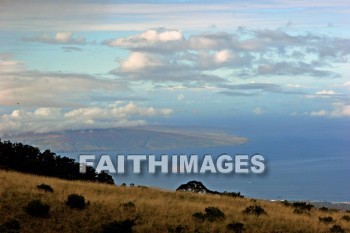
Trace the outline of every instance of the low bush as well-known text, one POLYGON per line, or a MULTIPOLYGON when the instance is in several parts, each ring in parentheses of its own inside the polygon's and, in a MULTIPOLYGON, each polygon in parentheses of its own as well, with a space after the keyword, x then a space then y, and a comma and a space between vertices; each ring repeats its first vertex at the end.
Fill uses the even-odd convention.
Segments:
POLYGON ((206 219, 210 220, 208 221, 213 221, 221 219, 224 219, 225 218, 225 214, 219 209, 215 207, 207 207, 205 210, 206 214, 205 212, 206 219))
POLYGON ((19 233, 20 231, 20 222, 18 220, 14 219, 11 219, 7 221, 1 225, 0 226, 0 233, 19 233))
POLYGON ((341 226, 337 225, 333 225, 330 229, 330 232, 333 233, 345 233, 345 231, 341 226))
POLYGON ((348 215, 343 215, 342 218, 342 220, 349 221, 350 221, 350 216, 348 215))
POLYGON ((265 210, 259 205, 255 205, 253 206, 249 206, 241 212, 244 214, 252 214, 258 216, 262 215, 266 215, 267 214, 265 210))
POLYGON ((293 207, 304 210, 309 210, 307 211, 312 210, 310 209, 314 207, 315 206, 309 203, 303 202, 295 202, 291 205, 293 205, 293 207))
POLYGON ((225 214, 219 209, 215 207, 208 207, 206 208, 205 209, 205 213, 197 212, 193 214, 193 217, 198 220, 202 221, 206 220, 210 221, 214 221, 218 220, 223 219, 225 218, 225 214))
POLYGON ((323 211, 326 212, 330 210, 328 208, 323 206, 324 207, 319 208, 320 211, 323 211))
POLYGON ((177 226, 171 227, 168 228, 168 233, 184 233, 188 232, 188 226, 178 225, 177 226))
POLYGON ((86 204, 84 196, 76 194, 69 194, 66 203, 66 205, 73 209, 77 209, 81 210, 85 208, 86 206, 86 204))
POLYGON ((129 202, 122 203, 121 206, 122 206, 124 210, 131 210, 135 208, 135 204, 133 202, 129 201, 129 202))
POLYGON ((102 226, 102 233, 117 233, 115 232, 122 233, 132 233, 133 231, 132 227, 136 225, 135 222, 135 220, 127 219, 128 220, 120 221, 114 221, 110 223, 104 224, 102 226))
POLYGON ((301 214, 310 215, 310 212, 309 211, 297 208, 295 209, 294 209, 293 213, 296 214, 301 214))
POLYGON ((206 215, 204 213, 200 212, 197 212, 192 215, 196 220, 203 221, 206 219, 206 215))
POLYGON ((333 222, 334 221, 332 217, 328 216, 326 217, 319 217, 319 221, 327 224, 333 222))
POLYGON ((27 206, 26 205, 25 210, 30 216, 37 217, 48 217, 49 215, 50 206, 47 204, 42 203, 40 200, 34 200, 30 202, 29 202, 27 206))
POLYGON ((46 192, 51 192, 51 193, 55 191, 53 189, 50 185, 44 184, 39 184, 41 185, 37 185, 37 188, 46 192))
POLYGON ((233 222, 227 225, 227 229, 231 232, 237 233, 241 233, 245 231, 244 224, 239 222, 233 222))

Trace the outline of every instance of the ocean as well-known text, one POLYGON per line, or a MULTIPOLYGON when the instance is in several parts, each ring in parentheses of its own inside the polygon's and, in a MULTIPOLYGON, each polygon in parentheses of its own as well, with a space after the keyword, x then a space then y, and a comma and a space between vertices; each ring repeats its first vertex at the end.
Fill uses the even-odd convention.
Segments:
POLYGON ((140 174, 113 174, 116 184, 122 183, 149 186, 172 190, 175 190, 178 186, 191 180, 201 181, 210 190, 240 192, 247 197, 274 200, 298 200, 344 202, 350 202, 350 190, 349 186, 350 168, 350 120, 316 119, 307 118, 288 120, 281 120, 262 118, 261 121, 239 120, 235 119, 229 120, 220 120, 216 126, 238 136, 248 137, 249 143, 230 147, 194 148, 170 150, 118 151, 101 151, 89 152, 57 153, 77 159, 79 154, 94 154, 98 156, 102 154, 107 154, 113 157, 118 154, 153 154, 157 155, 166 154, 184 154, 188 155, 195 154, 202 156, 208 154, 216 156, 226 153, 230 155, 243 154, 251 155, 258 153, 265 157, 266 171, 262 174, 253 174, 245 175, 232 173, 228 174, 149 174, 145 172, 140 174))

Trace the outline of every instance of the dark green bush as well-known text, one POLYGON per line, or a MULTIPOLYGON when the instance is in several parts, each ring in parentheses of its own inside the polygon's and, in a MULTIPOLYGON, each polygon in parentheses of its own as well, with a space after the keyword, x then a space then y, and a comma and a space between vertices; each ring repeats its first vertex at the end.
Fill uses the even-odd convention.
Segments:
POLYGON ((330 210, 328 208, 323 206, 324 207, 319 208, 320 211, 323 211, 326 212, 330 210))
POLYGON ((40 200, 34 200, 30 202, 29 202, 27 206, 25 207, 25 211, 30 215, 34 217, 48 217, 50 208, 50 206, 41 202, 40 200))
POLYGON ((227 225, 227 229, 231 232, 237 233, 241 233, 245 231, 244 224, 239 222, 233 222, 227 225))
POLYGON ((110 223, 104 224, 102 226, 102 233, 131 233, 133 232, 132 227, 136 225, 134 220, 126 219, 128 220, 120 221, 114 221, 110 223))
POLYGON ((205 214, 207 220, 211 221, 220 220, 218 219, 223 219, 225 218, 225 214, 219 209, 215 207, 207 207, 205 210, 206 213, 205 214))
POLYGON ((39 184, 41 185, 37 185, 37 188, 46 192, 51 192, 51 193, 55 191, 53 189, 50 185, 44 184, 39 184))
POLYGON ((348 215, 343 215, 342 218, 342 220, 349 221, 350 221, 350 216, 348 215))
POLYGON ((330 232, 333 233, 345 233, 345 231, 341 226, 337 225, 333 225, 330 229, 330 232))
POLYGON ((206 218, 205 214, 201 212, 197 212, 192 215, 195 219, 200 221, 204 221, 206 218))
POLYGON ((259 205, 255 205, 253 206, 249 206, 245 209, 242 212, 242 213, 247 214, 253 214, 258 216, 261 215, 265 215, 267 214, 265 210, 259 205))
POLYGON ((176 225, 178 226, 170 227, 168 229, 168 233, 184 233, 188 232, 188 226, 176 225))
POLYGON ((225 214, 219 209, 215 207, 208 207, 205 209, 205 213, 197 212, 193 214, 193 217, 198 220, 202 221, 206 220, 210 221, 214 221, 218 220, 223 219, 225 218, 225 214))
POLYGON ((82 210, 83 209, 86 207, 86 204, 84 196, 76 194, 69 194, 66 203, 67 207, 68 205, 70 208, 82 210))
POLYGON ((309 203, 303 202, 294 202, 293 205, 293 207, 298 208, 304 210, 309 210, 307 211, 312 210, 310 209, 314 207, 315 206, 309 203))
POLYGON ((281 200, 281 204, 287 207, 291 206, 292 204, 286 200, 282 201, 281 200))
POLYGON ((334 221, 332 217, 328 216, 326 217, 319 217, 319 221, 324 223, 328 223, 326 224, 333 222, 334 221))
POLYGON ((135 204, 133 202, 129 201, 130 202, 122 203, 121 206, 122 206, 124 210, 130 210, 135 209, 135 204))
POLYGON ((310 212, 309 211, 297 208, 295 209, 294 209, 293 213, 296 214, 303 214, 310 215, 310 212))
POLYGON ((20 222, 18 220, 14 219, 11 219, 7 221, 1 225, 0 226, 0 233, 19 233, 20 231, 20 222))

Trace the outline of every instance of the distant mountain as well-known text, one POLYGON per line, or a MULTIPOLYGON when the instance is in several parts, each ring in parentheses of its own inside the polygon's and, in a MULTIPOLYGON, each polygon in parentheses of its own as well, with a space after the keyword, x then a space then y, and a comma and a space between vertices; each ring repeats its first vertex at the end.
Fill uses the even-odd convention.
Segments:
POLYGON ((162 127, 158 126, 156 127, 118 128, 110 129, 75 130, 69 131, 45 133, 30 133, 13 136, 3 136, 3 139, 10 140, 14 142, 21 142, 36 146, 42 149, 50 148, 51 150, 61 152, 86 151, 99 151, 122 150, 134 150, 157 149, 176 149, 206 147, 225 146, 231 146, 248 142, 246 138, 235 136, 230 134, 225 131, 184 128, 162 127))

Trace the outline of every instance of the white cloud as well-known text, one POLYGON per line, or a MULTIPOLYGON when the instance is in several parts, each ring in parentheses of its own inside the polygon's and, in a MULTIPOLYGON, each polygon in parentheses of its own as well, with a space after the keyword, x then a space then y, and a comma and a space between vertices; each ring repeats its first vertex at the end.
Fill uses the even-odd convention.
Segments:
POLYGON ((333 103, 333 110, 329 111, 324 110, 314 111, 305 114, 312 116, 321 117, 321 116, 338 117, 350 117, 350 105, 348 104, 343 103, 339 102, 335 102, 337 103, 333 103))
POLYGON ((86 39, 82 36, 76 36, 71 32, 58 32, 54 35, 53 35, 45 33, 39 36, 33 37, 24 38, 24 41, 35 42, 53 44, 84 44, 86 43, 86 39))
POLYGON ((255 108, 253 111, 254 114, 258 115, 262 115, 264 112, 261 108, 257 107, 259 108, 255 108))
POLYGON ((181 93, 181 95, 180 93, 177 97, 177 100, 180 101, 184 99, 185 97, 185 95, 181 93))
POLYGON ((162 46, 175 43, 183 40, 184 38, 180 30, 162 29, 151 29, 136 35, 123 38, 118 38, 104 41, 103 44, 114 47, 123 47, 134 48, 151 47, 162 46))
POLYGON ((215 53, 215 61, 218 63, 222 63, 226 62, 230 59, 231 59, 233 55, 232 54, 229 50, 221 50, 215 53))
POLYGON ((333 103, 333 107, 334 109, 330 114, 331 116, 338 117, 350 117, 350 105, 348 104, 342 103, 338 102, 340 103, 333 103))
POLYGON ((326 110, 321 110, 317 111, 313 111, 308 114, 311 116, 317 116, 317 117, 321 116, 325 116, 329 114, 326 110))
POLYGON ((92 129, 133 126, 146 124, 145 117, 154 117, 158 116, 163 117, 167 117, 173 113, 173 109, 166 108, 156 109, 152 107, 146 107, 140 106, 132 102, 123 105, 104 107, 88 107, 69 110, 65 110, 61 108, 39 108, 32 110, 17 109, 8 114, 4 114, 0 116, 0 131, 2 135, 10 134, 8 135, 18 134, 26 132, 30 132, 39 133, 65 130, 84 129, 92 129))
POLYGON ((319 95, 332 95, 339 94, 332 90, 320 90, 322 91, 318 91, 314 94, 319 95))
POLYGON ((142 52, 133 52, 129 54, 128 58, 124 61, 120 63, 120 70, 123 72, 132 72, 139 71, 143 69, 160 66, 162 62, 157 58, 156 57, 146 53, 142 52))

